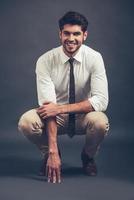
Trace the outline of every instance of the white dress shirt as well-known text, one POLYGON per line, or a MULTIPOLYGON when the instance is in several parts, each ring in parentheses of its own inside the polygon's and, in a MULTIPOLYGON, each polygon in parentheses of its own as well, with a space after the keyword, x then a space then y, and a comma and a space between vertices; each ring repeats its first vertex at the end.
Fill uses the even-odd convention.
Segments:
MULTIPOLYGON (((89 100, 95 111, 105 111, 107 107, 108 103, 108 86, 106 74, 104 65, 102 57, 100 53, 96 51, 85 45, 82 45, 74 57, 74 61, 73 66, 74 64, 75 87, 75 96, 76 102, 80 102, 85 100, 89 100)), ((44 54, 38 59, 36 67, 37 87, 38 101, 40 106, 47 101, 60 104, 68 104, 69 100, 69 79, 70 65, 68 61, 69 57, 64 53, 62 45, 49 51, 44 54)))

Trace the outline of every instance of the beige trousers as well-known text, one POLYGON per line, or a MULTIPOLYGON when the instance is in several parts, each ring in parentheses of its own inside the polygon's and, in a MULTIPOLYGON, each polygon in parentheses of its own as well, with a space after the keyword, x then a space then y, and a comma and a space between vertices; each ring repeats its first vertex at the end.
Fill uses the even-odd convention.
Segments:
MULTIPOLYGON (((81 135, 85 134, 86 136, 85 144, 84 145, 84 149, 89 156, 90 157, 94 157, 104 137, 107 133, 109 129, 109 124, 107 116, 102 112, 98 112, 94 111, 86 114, 76 114, 76 135, 81 135)), ((18 125, 19 130, 32 142, 37 145, 43 155, 45 155, 48 151, 48 142, 47 135, 45 132, 45 121, 41 120, 41 119, 38 114, 37 115, 36 109, 32 109, 23 114, 20 119, 18 125)), ((58 129, 58 135, 68 134, 68 114, 61 114, 63 115, 58 115, 56 118, 58 129)))

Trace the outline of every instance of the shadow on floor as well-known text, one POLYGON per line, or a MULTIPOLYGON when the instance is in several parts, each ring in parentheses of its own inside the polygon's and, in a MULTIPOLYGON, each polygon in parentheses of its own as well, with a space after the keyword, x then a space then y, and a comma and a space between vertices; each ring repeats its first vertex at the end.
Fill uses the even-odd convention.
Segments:
MULTIPOLYGON (((24 176, 25 177, 30 175, 36 176, 40 168, 42 161, 38 151, 36 151, 34 146, 31 144, 19 141, 19 142, 2 141, 0 145, 0 153, 1 151, 0 160, 0 177, 9 176, 16 176, 20 177, 24 176)), ((98 174, 99 177, 105 177, 119 179, 129 181, 134 181, 134 171, 133 173, 134 165, 134 160, 132 156, 132 152, 134 152, 134 147, 133 143, 129 143, 125 142, 125 144, 123 143, 117 144, 119 143, 104 143, 102 147, 99 155, 97 158, 97 164, 99 173, 98 174)), ((64 157, 62 169, 63 169, 62 173, 63 177, 79 177, 84 176, 81 167, 81 161, 76 156, 81 151, 80 146, 77 141, 77 147, 75 143, 74 146, 70 146, 70 149, 66 148, 68 142, 63 141, 64 150, 62 156, 64 155, 64 157)))

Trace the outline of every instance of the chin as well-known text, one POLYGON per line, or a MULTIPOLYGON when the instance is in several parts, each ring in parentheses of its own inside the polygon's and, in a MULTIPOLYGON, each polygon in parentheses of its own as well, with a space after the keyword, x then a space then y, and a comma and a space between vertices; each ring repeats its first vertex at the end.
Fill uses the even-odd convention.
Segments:
POLYGON ((79 48, 79 47, 74 49, 70 49, 66 46, 63 46, 65 52, 71 56, 76 53, 79 48))
POLYGON ((71 49, 67 49, 65 50, 69 53, 73 53, 72 54, 76 52, 78 49, 74 49, 70 50, 71 49))

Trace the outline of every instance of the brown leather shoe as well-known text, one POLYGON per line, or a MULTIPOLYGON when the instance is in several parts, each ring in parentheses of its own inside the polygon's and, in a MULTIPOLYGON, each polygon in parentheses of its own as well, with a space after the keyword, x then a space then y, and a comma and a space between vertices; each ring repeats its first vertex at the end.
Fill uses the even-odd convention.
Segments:
MULTIPOLYGON (((39 174, 39 176, 45 176, 46 174, 46 166, 48 158, 48 153, 46 153, 44 157, 43 162, 40 169, 39 174)), ((61 159, 61 154, 59 149, 59 155, 61 159)))
POLYGON ((83 166, 83 171, 86 175, 91 176, 96 176, 97 174, 97 169, 96 162, 95 164, 94 158, 89 158, 87 154, 83 151, 82 150, 81 157, 81 158, 83 166))

